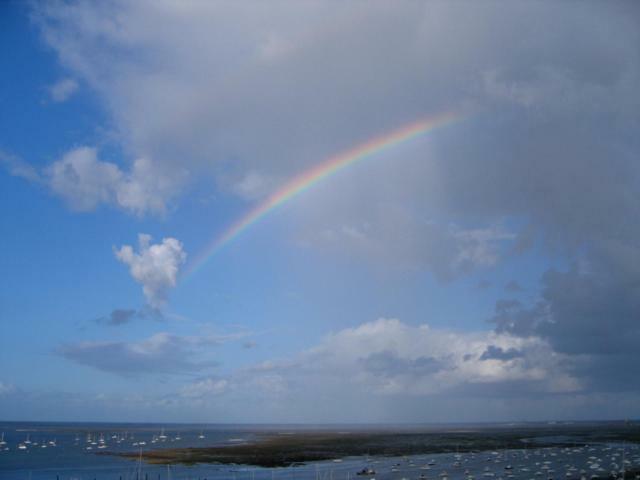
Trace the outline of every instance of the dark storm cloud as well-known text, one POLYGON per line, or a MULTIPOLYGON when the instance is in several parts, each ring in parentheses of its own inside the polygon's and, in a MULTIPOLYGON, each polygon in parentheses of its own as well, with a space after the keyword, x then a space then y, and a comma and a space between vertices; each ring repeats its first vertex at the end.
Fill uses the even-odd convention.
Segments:
POLYGON ((547 339, 557 351, 573 355, 603 355, 638 352, 637 346, 640 339, 640 283, 624 284, 603 274, 591 273, 581 273, 573 269, 567 272, 549 271, 543 276, 543 288, 540 302, 533 306, 528 307, 516 301, 500 301, 496 307, 496 315, 492 320, 499 332, 506 332, 522 336, 537 335, 547 339))
POLYGON ((496 314, 492 319, 498 332, 505 332, 524 337, 538 336, 548 341, 555 351, 574 357, 578 360, 573 366, 573 373, 587 382, 589 388, 596 390, 637 390, 640 385, 632 379, 640 373, 640 275, 626 269, 613 268, 609 262, 601 263, 595 262, 584 272, 575 267, 563 272, 552 270, 545 273, 542 280, 543 288, 538 302, 528 306, 516 301, 500 301, 496 306, 496 314))

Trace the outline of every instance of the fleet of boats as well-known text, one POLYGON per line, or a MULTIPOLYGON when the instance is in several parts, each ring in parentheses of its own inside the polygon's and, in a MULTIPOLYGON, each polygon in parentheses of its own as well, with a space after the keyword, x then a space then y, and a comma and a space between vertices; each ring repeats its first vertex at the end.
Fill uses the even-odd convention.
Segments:
MULTIPOLYGON (((147 442, 146 438, 137 440, 134 433, 124 432, 115 433, 105 436, 105 433, 97 433, 87 432, 86 437, 84 442, 82 442, 79 434, 76 434, 73 444, 74 446, 81 447, 88 451, 94 450, 103 450, 108 448, 109 444, 114 445, 130 445, 134 447, 146 446, 147 442)), ((27 451, 37 448, 55 448, 58 444, 56 438, 50 439, 41 439, 32 441, 28 433, 24 440, 18 442, 15 446, 16 450, 27 451)), ((181 441, 182 439, 180 433, 170 436, 165 433, 163 428, 158 435, 152 435, 148 442, 150 445, 158 443, 181 441)), ((6 451, 10 451, 11 447, 5 439, 5 432, 0 432, 0 452, 6 451)), ((201 440, 205 438, 203 431, 196 437, 201 440)))
MULTIPOLYGON (((598 444, 586 446, 530 448, 519 450, 505 450, 486 452, 470 452, 429 456, 421 455, 407 456, 395 461, 381 457, 364 459, 366 466, 357 471, 353 467, 353 460, 343 463, 342 459, 333 460, 334 468, 345 469, 348 478, 350 473, 373 480, 378 476, 395 480, 523 480, 565 480, 640 479, 640 446, 635 444, 598 444)), ((64 446, 82 449, 89 451, 121 446, 118 450, 136 447, 142 451, 142 447, 181 441, 181 433, 168 434, 163 427, 157 434, 134 432, 119 432, 110 434, 90 432, 82 439, 80 434, 65 437, 64 446)), ((10 445, 3 431, 0 435, 0 452, 16 449, 25 452, 48 448, 57 448, 59 444, 56 438, 32 437, 27 433, 23 440, 10 445)), ((191 440, 201 441, 205 438, 204 431, 192 435, 191 440)), ((230 442, 243 440, 234 437, 230 442)))
MULTIPOLYGON (((448 480, 452 478, 463 480, 510 480, 514 479, 529 480, 560 480, 633 479, 640 480, 640 449, 638 445, 628 446, 595 445, 587 446, 552 448, 534 448, 522 450, 509 450, 486 452, 471 452, 464 454, 456 453, 438 468, 436 460, 419 456, 405 457, 403 462, 394 463, 390 468, 391 478, 399 480, 448 480)), ((384 463, 380 460, 369 460, 370 465, 356 472, 356 475, 370 477, 369 480, 375 480, 377 466, 384 463)))

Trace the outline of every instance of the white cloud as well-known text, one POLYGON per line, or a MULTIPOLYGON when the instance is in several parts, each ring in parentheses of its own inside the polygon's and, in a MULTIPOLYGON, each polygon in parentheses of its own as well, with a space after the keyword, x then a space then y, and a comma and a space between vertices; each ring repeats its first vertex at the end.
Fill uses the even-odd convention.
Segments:
POLYGON ((166 302, 169 290, 176 285, 178 273, 186 258, 182 243, 174 238, 164 238, 160 244, 151 244, 151 236, 141 233, 138 237, 139 249, 137 253, 132 246, 127 245, 115 250, 116 258, 128 266, 132 277, 143 286, 143 291, 149 305, 153 308, 160 309, 166 302))
POLYGON ((187 384, 179 392, 184 401, 195 401, 204 408, 226 408, 239 412, 251 411, 258 418, 268 421, 279 419, 315 421, 374 421, 460 419, 472 420, 480 417, 499 402, 494 418, 503 418, 512 413, 518 418, 536 418, 540 410, 533 413, 522 407, 525 400, 553 397, 559 403, 584 393, 584 385, 571 372, 576 363, 566 356, 555 353, 547 342, 535 337, 524 338, 487 331, 459 332, 424 325, 413 326, 396 319, 379 319, 327 335, 316 346, 281 359, 268 360, 251 366, 233 370, 224 377, 206 377, 187 384))
POLYGON ((340 390, 346 388, 376 395, 420 396, 445 395, 453 391, 465 390, 483 395, 490 395, 502 385, 519 383, 523 396, 532 390, 550 393, 568 393, 580 390, 580 382, 571 376, 567 368, 567 358, 554 352, 546 342, 536 337, 524 338, 490 332, 459 332, 433 328, 426 325, 412 326, 395 319, 380 319, 328 335, 318 345, 287 360, 264 362, 237 373, 232 381, 238 384, 284 394, 291 385, 298 389, 298 393, 328 389, 341 398, 340 390))
POLYGON ((216 396, 226 392, 230 383, 226 379, 206 378, 197 381, 182 388, 180 392, 181 396, 186 398, 195 399, 207 397, 216 396))
POLYGON ((133 213, 141 215, 147 212, 163 213, 166 208, 166 203, 177 191, 178 185, 184 181, 184 172, 164 172, 147 158, 140 158, 134 161, 130 172, 123 172, 118 165, 100 160, 96 149, 84 146, 76 148, 68 152, 60 159, 45 169, 44 180, 55 194, 63 198, 72 209, 80 211, 90 211, 102 204, 113 204, 133 213))
POLYGON ((431 328, 427 325, 411 326, 396 319, 380 319, 352 328, 343 330, 328 336, 316 347, 301 355, 293 367, 283 369, 308 371, 321 376, 347 375, 351 380, 374 393, 404 395, 408 394, 425 395, 440 393, 456 388, 464 388, 474 385, 494 385, 510 382, 529 382, 537 384, 538 389, 556 390, 561 384, 571 391, 577 388, 577 384, 560 366, 560 359, 546 343, 536 338, 522 338, 488 332, 464 333, 431 328), (507 351, 516 351, 522 354, 506 360, 498 359, 480 360, 490 346, 507 351))
POLYGON ((53 101, 58 102, 63 102, 67 100, 75 93, 78 88, 78 84, 77 81, 71 78, 64 78, 49 87, 49 92, 51 97, 53 101))
POLYGON ((16 390, 14 386, 10 384, 5 383, 1 381, 0 382, 0 396, 7 395, 12 393, 16 390))
POLYGON ((36 183, 40 183, 42 179, 37 169, 15 156, 7 153, 0 150, 0 164, 7 170, 10 175, 22 178, 30 182, 36 183))
POLYGON ((249 171, 246 175, 231 184, 231 191, 242 198, 250 201, 254 201, 264 197, 274 192, 277 182, 272 178, 254 171, 249 171))
POLYGON ((50 187, 52 191, 63 198, 71 208, 81 211, 87 211, 95 209, 99 204, 112 202, 115 188, 122 181, 123 173, 116 164, 98 161, 96 149, 88 147, 80 147, 66 153, 62 158, 50 165, 46 171, 50 187))
POLYGON ((163 171, 162 167, 155 165, 149 158, 139 158, 134 161, 131 172, 116 188, 116 201, 121 207, 141 215, 146 212, 164 212, 166 208, 166 202, 176 194, 186 179, 186 171, 163 171))

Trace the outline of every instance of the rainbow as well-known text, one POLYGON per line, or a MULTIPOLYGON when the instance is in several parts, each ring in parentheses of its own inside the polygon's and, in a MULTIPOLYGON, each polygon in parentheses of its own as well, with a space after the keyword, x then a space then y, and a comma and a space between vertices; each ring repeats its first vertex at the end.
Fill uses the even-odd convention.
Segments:
POLYGON ((397 145, 461 119, 463 115, 452 112, 446 112, 408 124, 400 128, 371 139, 357 146, 331 157, 296 176, 262 202, 256 206, 231 225, 204 248, 186 270, 184 277, 191 276, 215 254, 245 231, 258 222, 271 212, 315 185, 342 170, 397 145))

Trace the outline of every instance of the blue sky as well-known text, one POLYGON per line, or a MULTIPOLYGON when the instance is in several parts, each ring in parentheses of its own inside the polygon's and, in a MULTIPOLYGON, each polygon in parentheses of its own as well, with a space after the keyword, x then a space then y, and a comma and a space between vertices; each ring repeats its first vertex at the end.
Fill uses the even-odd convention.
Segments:
POLYGON ((2 75, 0 79, 0 269, 0 410, 4 419, 236 422, 393 422, 633 417, 640 414, 637 384, 638 296, 638 129, 640 62, 636 4, 583 3, 579 7, 542 2, 500 3, 287 3, 72 2, 3 3, 0 9, 2 75), (313 186, 263 218, 187 277, 183 273, 217 236, 291 178, 339 152, 423 117, 461 110, 474 112, 461 121, 373 156, 313 186))

